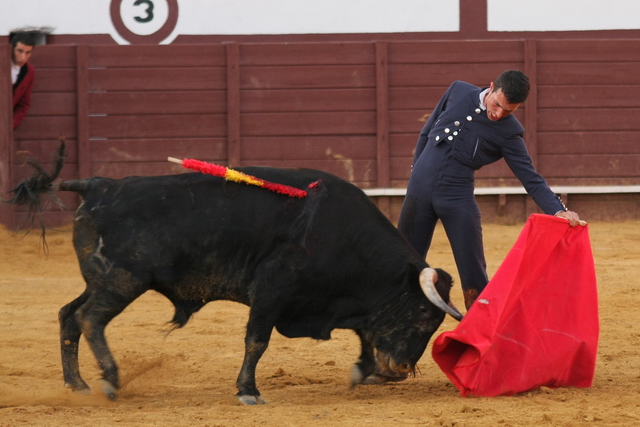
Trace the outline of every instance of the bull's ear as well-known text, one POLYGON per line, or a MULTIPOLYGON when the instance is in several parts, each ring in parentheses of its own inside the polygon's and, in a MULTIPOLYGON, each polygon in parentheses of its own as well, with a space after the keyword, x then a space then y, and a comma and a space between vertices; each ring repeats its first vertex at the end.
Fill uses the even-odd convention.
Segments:
POLYGON ((421 288, 429 300, 436 306, 459 321, 464 317, 452 304, 447 304, 443 299, 436 289, 435 284, 438 280, 438 272, 431 268, 424 268, 420 274, 419 279, 421 288))

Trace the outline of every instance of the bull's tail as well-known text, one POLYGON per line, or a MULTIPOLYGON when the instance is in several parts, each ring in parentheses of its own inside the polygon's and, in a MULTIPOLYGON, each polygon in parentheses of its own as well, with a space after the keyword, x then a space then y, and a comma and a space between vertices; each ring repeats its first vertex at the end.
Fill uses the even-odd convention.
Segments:
POLYGON ((43 195, 49 195, 51 199, 61 206, 63 206, 62 202, 56 197, 55 193, 58 188, 52 182, 58 178, 64 164, 64 160, 66 156, 66 148, 65 141, 61 139, 61 143, 55 154, 51 173, 47 173, 38 162, 33 159, 28 159, 27 164, 31 165, 35 170, 31 177, 21 182, 6 194, 13 194, 13 196, 7 200, 3 200, 3 202, 27 207, 27 216, 22 220, 18 226, 19 229, 30 219, 33 226, 37 215, 43 232, 44 238, 45 228, 41 215, 46 205, 43 205, 43 195))

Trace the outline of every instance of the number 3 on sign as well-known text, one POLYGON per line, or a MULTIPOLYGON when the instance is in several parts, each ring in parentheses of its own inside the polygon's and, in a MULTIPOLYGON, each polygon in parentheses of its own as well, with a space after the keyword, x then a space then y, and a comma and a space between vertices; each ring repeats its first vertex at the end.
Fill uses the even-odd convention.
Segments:
POLYGON ((148 6, 146 10, 147 15, 144 18, 136 16, 134 18, 137 22, 144 23, 145 23, 149 22, 153 20, 153 11, 154 5, 152 1, 148 0, 136 0, 134 4, 136 6, 140 5, 141 4, 145 4, 148 6))
POLYGON ((120 4, 120 15, 126 28, 134 34, 142 36, 150 35, 155 33, 164 26, 168 19, 169 11, 167 0, 122 0, 120 4))

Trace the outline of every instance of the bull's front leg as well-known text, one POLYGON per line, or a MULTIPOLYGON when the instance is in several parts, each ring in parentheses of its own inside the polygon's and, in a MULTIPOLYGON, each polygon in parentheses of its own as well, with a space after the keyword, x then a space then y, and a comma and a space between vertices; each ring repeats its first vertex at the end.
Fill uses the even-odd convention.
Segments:
POLYGON ((237 395, 240 402, 245 405, 249 405, 266 404, 265 400, 261 396, 256 384, 255 374, 257 363, 266 350, 268 346, 272 330, 272 326, 265 326, 266 323, 264 318, 258 319, 256 315, 251 314, 247 327, 247 332, 245 338, 245 353, 243 363, 236 384, 238 391, 237 395))
POLYGON ((351 387, 355 387, 357 385, 365 383, 365 381, 370 375, 374 374, 375 368, 375 360, 373 347, 370 341, 368 340, 363 332, 356 330, 356 333, 360 339, 361 345, 361 353, 359 358, 352 368, 351 377, 351 387))

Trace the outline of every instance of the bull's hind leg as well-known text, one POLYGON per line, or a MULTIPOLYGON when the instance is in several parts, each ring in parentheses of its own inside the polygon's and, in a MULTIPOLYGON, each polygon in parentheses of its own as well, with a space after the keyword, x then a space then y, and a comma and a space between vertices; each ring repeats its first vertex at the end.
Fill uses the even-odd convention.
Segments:
POLYGON ((142 292, 130 293, 126 295, 109 290, 101 287, 92 294, 89 298, 75 313, 76 320, 89 345, 97 360, 103 376, 101 383, 104 394, 111 400, 116 400, 119 387, 119 375, 117 365, 107 344, 104 331, 108 323, 138 297, 142 292))
POLYGON ((61 308, 59 312, 60 336, 62 363, 65 386, 72 389, 75 393, 86 394, 90 394, 90 388, 82 378, 79 371, 78 352, 79 341, 81 334, 80 328, 76 320, 75 315, 77 309, 86 302, 90 295, 90 291, 86 291, 70 303, 61 308))
POLYGON ((266 350, 268 346, 273 328, 270 321, 255 314, 253 310, 250 313, 245 340, 245 354, 241 370, 237 379, 236 385, 238 390, 237 396, 241 403, 245 405, 254 405, 266 403, 261 396, 256 384, 255 376, 257 363, 266 350))

